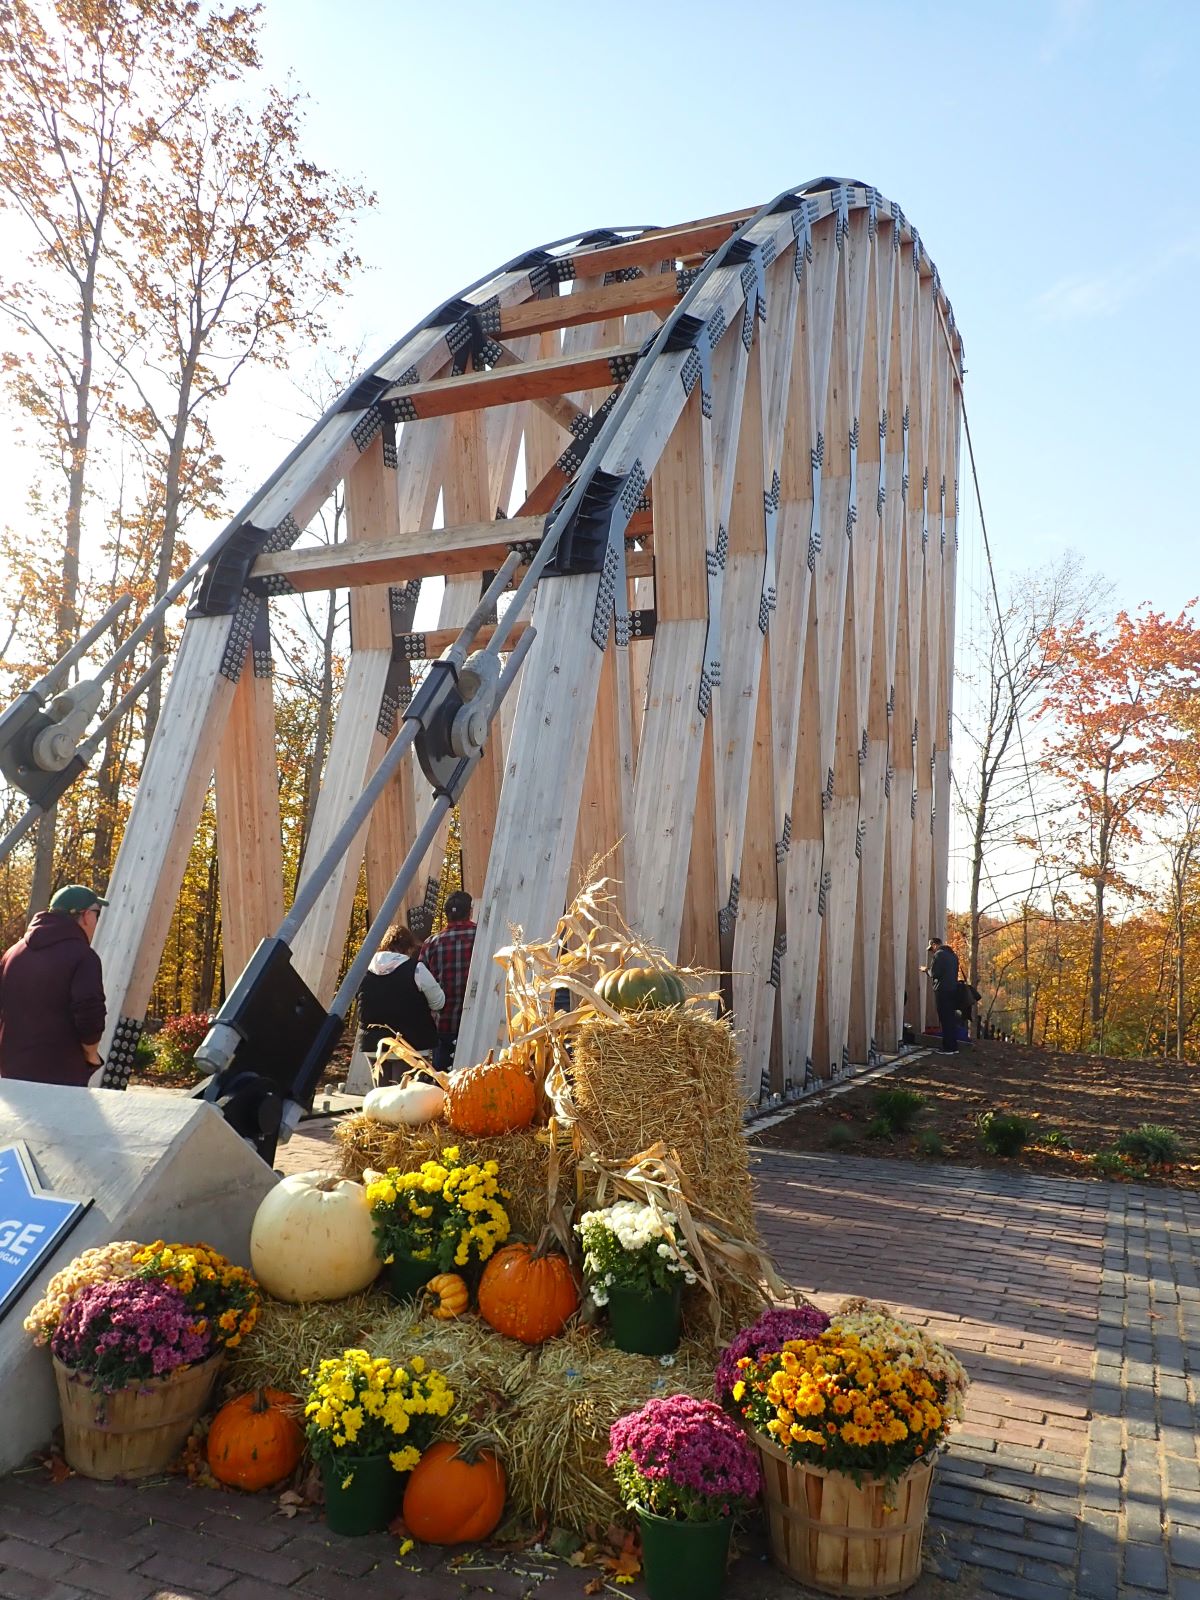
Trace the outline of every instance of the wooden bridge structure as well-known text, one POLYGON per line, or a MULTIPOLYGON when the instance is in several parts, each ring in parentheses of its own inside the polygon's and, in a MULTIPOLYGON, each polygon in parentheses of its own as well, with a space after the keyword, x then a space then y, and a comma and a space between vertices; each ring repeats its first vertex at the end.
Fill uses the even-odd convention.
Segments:
MULTIPOLYGON (((196 591, 96 936, 110 999, 107 1082, 126 1082, 198 817, 215 772, 223 947, 228 986, 285 918, 269 614, 282 595, 348 589, 352 648, 299 887, 334 839, 403 724, 415 664, 442 655, 510 555, 526 570, 549 540, 556 550, 505 641, 534 640, 458 800, 465 885, 477 900, 478 933, 458 1059, 479 1059, 501 1028, 500 970, 490 958, 514 925, 546 937, 593 856, 608 852, 626 920, 673 957, 718 971, 740 1034, 748 1092, 763 1097, 895 1048, 905 1021, 924 1021, 923 949, 945 914, 962 343, 936 268, 905 213, 868 184, 821 178, 757 208, 664 228, 602 230, 528 253, 440 307, 341 397, 231 525, 196 591), (349 535, 335 547, 304 542, 304 530, 338 484, 344 485, 349 535), (421 584, 445 579, 437 628, 413 631, 421 584)), ((406 755, 289 942, 293 967, 322 1006, 334 995, 362 864, 374 912, 429 816, 432 789, 414 755, 406 755)), ((443 829, 410 877, 413 907, 439 868, 443 829)))

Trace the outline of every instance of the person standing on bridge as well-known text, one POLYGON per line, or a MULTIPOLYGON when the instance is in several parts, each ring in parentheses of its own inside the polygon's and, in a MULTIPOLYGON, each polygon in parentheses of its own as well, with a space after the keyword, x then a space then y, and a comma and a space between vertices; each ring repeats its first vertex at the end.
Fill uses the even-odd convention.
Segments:
POLYGON ((437 1017, 437 1041, 434 1047, 433 1064, 440 1071, 450 1071, 453 1065, 477 926, 471 919, 473 903, 469 894, 460 890, 450 895, 445 904, 446 926, 443 932, 429 940, 422 951, 422 958, 445 994, 445 1004, 437 1017))
POLYGON ((106 1006, 100 958, 90 946, 104 900, 83 885, 68 885, 54 894, 48 910, 34 916, 22 938, 0 956, 0 1078, 85 1087, 102 1062, 97 1048, 105 1026, 106 1006))
POLYGON ((941 1054, 957 1053, 959 963, 956 953, 937 936, 931 936, 928 946, 928 958, 925 970, 931 979, 938 1016, 942 1031, 942 1043, 941 1054))

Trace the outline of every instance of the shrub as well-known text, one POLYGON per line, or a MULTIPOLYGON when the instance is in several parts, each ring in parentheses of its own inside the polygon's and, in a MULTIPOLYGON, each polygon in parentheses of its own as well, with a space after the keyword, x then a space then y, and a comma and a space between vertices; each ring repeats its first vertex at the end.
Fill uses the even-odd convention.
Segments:
POLYGON ((945 1155, 945 1146, 940 1136, 935 1130, 925 1129, 917 1136, 916 1147, 919 1155, 927 1157, 939 1157, 945 1155))
POLYGON ((852 1147, 856 1142, 856 1137, 853 1129, 847 1123, 837 1123, 830 1129, 826 1140, 827 1148, 833 1151, 844 1151, 852 1147))
POLYGON ((1183 1154, 1182 1142, 1177 1134, 1166 1126, 1147 1123, 1121 1135, 1116 1144, 1116 1149, 1119 1153, 1152 1166, 1162 1166, 1174 1164, 1183 1154))
POLYGON ((892 1123, 886 1118, 877 1114, 867 1125, 865 1132, 867 1138, 876 1140, 885 1139, 891 1142, 894 1136, 894 1129, 892 1123))
POLYGON ((877 1118, 885 1120, 894 1132, 905 1132, 910 1129, 925 1104, 925 1097, 917 1091, 900 1087, 879 1091, 874 1098, 874 1110, 877 1118))
POLYGON ((139 1036, 135 1048, 135 1065, 138 1069, 145 1070, 153 1068, 156 1061, 156 1051, 154 1045, 149 1037, 143 1034, 139 1036))
POLYGON ((1061 1129, 1050 1129, 1036 1138, 1035 1143, 1042 1148, 1059 1149, 1069 1151, 1074 1149, 1073 1140, 1061 1129))
POLYGON ((985 1152, 1002 1157, 1012 1157, 1018 1155, 1030 1139, 1033 1132, 1031 1124, 1025 1119, 1017 1115, 988 1111, 981 1114, 977 1122, 980 1143, 985 1152))
POLYGON ((209 1030, 210 1020, 207 1013, 191 1013, 167 1019, 155 1037, 155 1054, 160 1067, 169 1072, 180 1072, 193 1067, 195 1053, 209 1030))

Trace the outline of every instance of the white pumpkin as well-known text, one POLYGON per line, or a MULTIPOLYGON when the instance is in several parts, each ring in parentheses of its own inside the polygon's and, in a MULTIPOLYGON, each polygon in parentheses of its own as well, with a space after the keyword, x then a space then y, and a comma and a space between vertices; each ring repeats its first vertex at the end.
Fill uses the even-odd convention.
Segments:
POLYGON ((445 1091, 437 1084, 418 1080, 410 1083, 380 1086, 369 1091, 363 1100, 363 1111, 374 1118, 393 1125, 417 1126, 436 1120, 442 1115, 445 1103, 445 1091))
POLYGON ((266 1293, 289 1303, 338 1300, 369 1287, 381 1268, 363 1185, 322 1171, 311 1171, 287 1176, 262 1200, 253 1222, 250 1244, 253 1271, 266 1293))

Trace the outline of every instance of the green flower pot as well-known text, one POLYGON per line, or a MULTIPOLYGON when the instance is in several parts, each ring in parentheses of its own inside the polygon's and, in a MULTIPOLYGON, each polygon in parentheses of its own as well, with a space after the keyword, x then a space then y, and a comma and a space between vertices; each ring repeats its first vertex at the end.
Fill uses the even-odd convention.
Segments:
POLYGON ((732 1524, 732 1517, 709 1522, 690 1522, 664 1518, 639 1509, 638 1516, 642 1534, 644 1579, 650 1600, 719 1600, 724 1588, 732 1524))
POLYGON ((655 1356, 667 1354, 677 1349, 680 1335, 682 1288, 681 1284, 670 1289, 656 1290, 648 1294, 615 1287, 610 1289, 607 1309, 610 1328, 616 1347, 627 1352, 655 1356))
POLYGON ((388 1292, 395 1301, 411 1301, 416 1299, 425 1287, 440 1271, 435 1261, 423 1260, 395 1252, 393 1261, 384 1268, 388 1292))
POLYGON ((320 1462, 325 1495, 325 1521, 330 1530, 341 1535, 358 1536, 385 1530, 400 1510, 408 1474, 395 1471, 387 1455, 358 1457, 343 1455, 320 1462))

